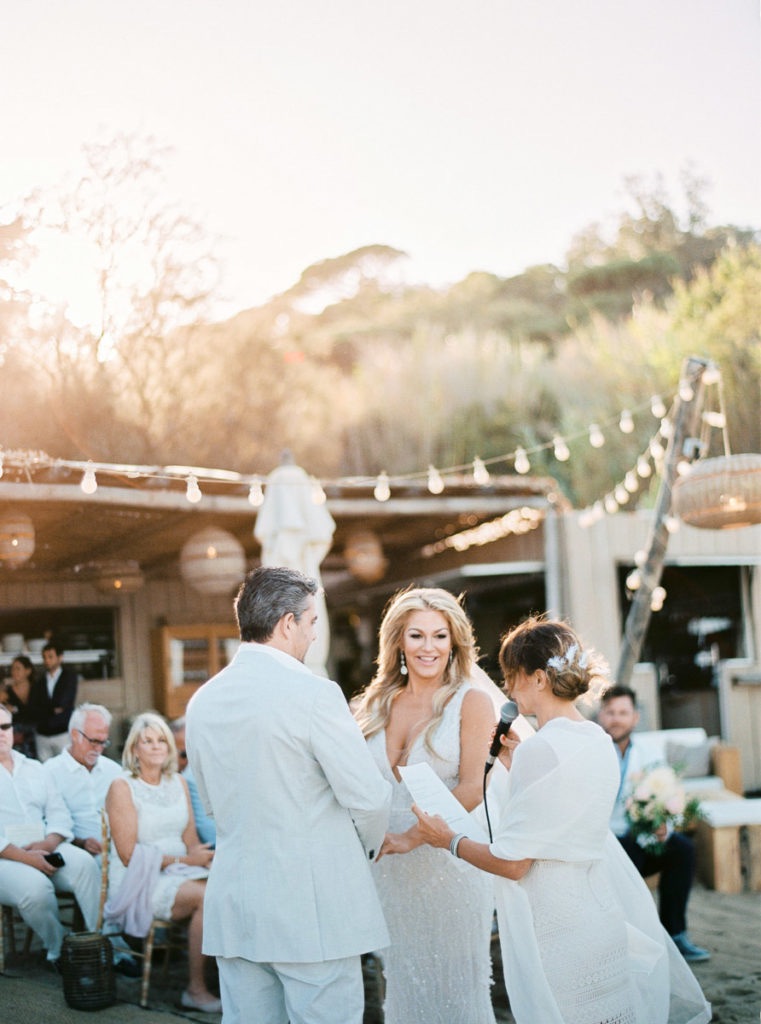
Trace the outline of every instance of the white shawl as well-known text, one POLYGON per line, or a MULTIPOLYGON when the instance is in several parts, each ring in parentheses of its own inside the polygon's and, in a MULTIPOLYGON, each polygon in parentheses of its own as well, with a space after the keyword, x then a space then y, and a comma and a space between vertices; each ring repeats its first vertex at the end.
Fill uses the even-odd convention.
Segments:
MULTIPOLYGON (((705 1024, 712 1016, 695 977, 660 924, 650 891, 607 826, 619 781, 618 766, 610 738, 594 723, 553 720, 517 748, 509 776, 490 788, 489 805, 497 804, 499 825, 490 851, 499 858, 514 860, 529 858, 575 862, 600 861, 605 865, 627 926, 631 980, 638 1024, 705 1024)), ((531 903, 520 883, 497 877, 496 893, 503 964, 512 1011, 518 1024, 565 1024, 544 973, 534 929, 531 903)))

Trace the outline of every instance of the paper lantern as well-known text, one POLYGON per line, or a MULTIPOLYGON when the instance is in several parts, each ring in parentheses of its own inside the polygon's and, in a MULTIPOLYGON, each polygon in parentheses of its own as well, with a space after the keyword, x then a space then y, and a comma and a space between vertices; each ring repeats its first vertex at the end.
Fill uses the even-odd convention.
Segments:
POLYGON ((241 583, 246 571, 245 553, 242 544, 229 532, 211 526, 202 530, 193 535, 183 546, 180 557, 180 565, 182 577, 188 584, 201 593, 215 595, 229 594, 234 587, 241 583))
POLYGON ((0 561, 12 568, 19 566, 28 560, 34 552, 35 546, 35 530, 32 520, 26 514, 10 511, 0 517, 0 561))
POLYGON ((673 512, 687 524, 698 528, 717 529, 737 528, 761 523, 761 454, 745 453, 701 460, 691 465, 688 473, 677 479, 673 491, 673 512))
POLYGON ((109 594, 127 594, 134 593, 144 585, 144 577, 138 562, 133 560, 100 563, 96 568, 95 586, 102 592, 109 594))
POLYGON ((380 580, 386 572, 387 560, 384 556, 381 543, 377 535, 368 529, 355 532, 349 536, 344 549, 344 553, 349 570, 354 577, 363 582, 371 583, 380 580))

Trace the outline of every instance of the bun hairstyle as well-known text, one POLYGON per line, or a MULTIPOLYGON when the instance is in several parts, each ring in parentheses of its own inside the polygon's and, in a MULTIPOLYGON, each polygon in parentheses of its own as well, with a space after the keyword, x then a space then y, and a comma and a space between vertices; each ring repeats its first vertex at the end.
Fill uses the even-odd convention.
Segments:
POLYGON ((507 682, 523 669, 529 676, 540 669, 544 671, 553 694, 562 699, 574 701, 588 692, 593 681, 604 675, 606 670, 605 661, 591 649, 584 650, 578 637, 567 623, 542 617, 530 617, 505 635, 502 641, 499 658, 501 668, 507 682))

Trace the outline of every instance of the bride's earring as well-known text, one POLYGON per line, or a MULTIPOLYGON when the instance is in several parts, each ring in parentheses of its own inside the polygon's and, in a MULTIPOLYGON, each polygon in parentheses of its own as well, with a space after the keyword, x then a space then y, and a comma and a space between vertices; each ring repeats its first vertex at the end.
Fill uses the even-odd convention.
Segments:
POLYGON ((453 648, 450 652, 448 659, 448 665, 450 668, 453 663, 454 657, 454 652, 453 648))
POLYGON ((408 672, 405 655, 402 650, 400 653, 400 671, 401 675, 406 676, 408 672))

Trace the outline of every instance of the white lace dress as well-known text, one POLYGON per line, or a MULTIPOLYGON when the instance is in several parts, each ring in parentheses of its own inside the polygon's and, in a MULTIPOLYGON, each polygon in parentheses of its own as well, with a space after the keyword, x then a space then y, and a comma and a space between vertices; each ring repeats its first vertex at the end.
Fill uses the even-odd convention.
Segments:
MULTIPOLYGON (((181 856, 188 853, 182 835, 188 823, 188 803, 180 777, 176 774, 168 778, 163 776, 158 786, 151 785, 138 778, 125 774, 137 812, 138 822, 138 843, 157 847, 164 856, 181 856)), ((184 882, 190 879, 208 877, 208 869, 184 865, 172 865, 160 872, 152 893, 153 916, 161 918, 170 918, 177 891, 184 882)), ((127 869, 114 848, 109 859, 109 892, 117 893, 127 869)))
MULTIPOLYGON (((495 1024, 490 995, 491 977, 490 939, 494 905, 492 877, 452 858, 450 852, 423 845, 407 854, 387 856, 374 865, 374 875, 393 944, 382 952, 386 981, 385 1024, 495 1024)), ((432 742, 438 756, 432 756, 425 746, 422 735, 416 739, 408 756, 409 765, 427 761, 451 791, 457 784, 460 750, 460 708, 469 685, 464 685, 449 702, 432 742)), ((394 786, 389 832, 405 832, 416 820, 410 809, 413 800, 404 784, 395 779, 387 757, 385 731, 380 731, 367 742, 383 775, 394 786)))

